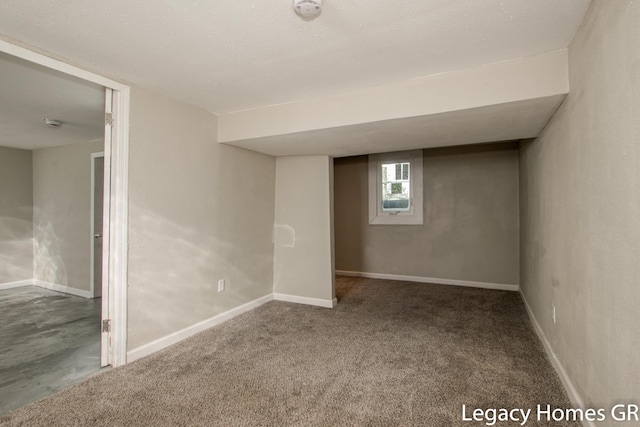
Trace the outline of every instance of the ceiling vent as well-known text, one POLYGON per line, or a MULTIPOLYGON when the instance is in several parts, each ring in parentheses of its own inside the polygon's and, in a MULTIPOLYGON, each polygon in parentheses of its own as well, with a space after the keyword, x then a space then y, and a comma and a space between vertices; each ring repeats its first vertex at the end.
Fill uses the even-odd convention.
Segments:
POLYGON ((294 9, 296 13, 304 18, 311 18, 319 14, 320 14, 322 6, 322 0, 294 0, 294 9))

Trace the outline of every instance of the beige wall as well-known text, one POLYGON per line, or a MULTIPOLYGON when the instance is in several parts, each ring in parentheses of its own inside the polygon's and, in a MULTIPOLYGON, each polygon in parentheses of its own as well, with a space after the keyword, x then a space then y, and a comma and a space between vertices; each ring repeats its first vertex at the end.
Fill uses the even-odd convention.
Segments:
POLYGON ((332 199, 333 163, 329 156, 292 156, 277 158, 275 205, 274 250, 274 293, 303 298, 295 301, 318 305, 332 306, 334 295, 334 261, 332 239, 332 199))
POLYGON ((217 117, 206 111, 139 90, 133 89, 131 102, 129 209, 128 346, 130 350, 271 293, 273 260, 272 231, 274 216, 275 158, 217 143, 217 117), (226 279, 226 292, 217 293, 218 279, 226 279))
MULTIPOLYGON (((587 406, 607 408, 615 402, 640 401, 640 340, 637 332, 640 321, 640 133, 640 51, 640 3, 628 1, 597 1, 592 2, 590 11, 570 46, 570 94, 542 135, 536 140, 522 145, 521 152, 522 237, 522 285, 524 295, 541 327, 579 395, 587 406), (552 305, 556 306, 556 324, 552 320, 552 305)), ((602 425, 620 425, 610 419, 602 425)))
POLYGON ((91 177, 91 153, 103 151, 103 142, 91 142, 33 151, 33 193, 34 207, 33 224, 34 246, 34 279, 86 291, 90 291, 90 271, 91 177))
POLYGON ((518 234, 518 153, 515 144, 493 144, 454 148, 424 150, 424 225, 368 225, 368 191, 367 156, 335 159, 335 229, 337 270, 401 275, 515 285, 519 283, 518 234))
POLYGON ((33 212, 32 157, 31 151, 0 147, 0 284, 33 279, 33 231, 32 224, 33 212))

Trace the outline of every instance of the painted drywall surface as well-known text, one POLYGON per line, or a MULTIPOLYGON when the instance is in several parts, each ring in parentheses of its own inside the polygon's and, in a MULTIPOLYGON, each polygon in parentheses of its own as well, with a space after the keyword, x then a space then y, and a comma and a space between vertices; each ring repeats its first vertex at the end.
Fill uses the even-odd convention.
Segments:
POLYGON ((518 236, 518 153, 515 144, 492 144, 475 146, 424 150, 424 225, 368 225, 368 156, 335 159, 335 216, 336 270, 391 274, 503 284, 519 284, 518 236))
POLYGON ((34 207, 33 222, 34 244, 34 278, 41 281, 83 290, 89 291, 90 285, 91 205, 91 153, 103 151, 103 142, 97 141, 59 147, 33 150, 33 193, 34 207))
POLYGON ((333 161, 329 156, 292 156, 276 158, 276 179, 274 241, 274 292, 298 297, 311 298, 332 301, 334 297, 333 251, 332 242, 332 195, 333 161))
POLYGON ((157 1, 150 7, 143 2, 104 3, 103 7, 87 7, 82 0, 66 0, 62 8, 58 2, 23 0, 0 2, 0 26, 3 34, 68 58, 87 69, 100 70, 103 75, 115 76, 207 110, 219 113, 275 104, 393 82, 520 57, 566 47, 586 10, 589 0, 485 0, 481 1, 409 0, 389 2, 327 1, 320 17, 311 21, 299 19, 292 10, 292 1, 157 1))
POLYGON ((564 99, 566 94, 545 97, 413 117, 385 120, 271 136, 234 141, 228 144, 276 156, 305 155, 328 155, 334 157, 344 157, 396 151, 476 144, 491 141, 510 141, 538 137, 548 122, 564 99))
POLYGON ((0 78, 2 82, 2 95, 3 101, 0 105, 0 115, 3 119, 0 125, 0 145, 29 150, 75 144, 100 139, 104 136, 105 91, 104 87, 25 60, 0 51, 0 78), (61 121, 64 125, 54 132, 41 121, 44 117, 61 121))
POLYGON ((33 279, 33 230, 32 226, 33 210, 33 196, 32 155, 31 151, 4 147, 0 147, 0 284, 33 279))
MULTIPOLYGON (((640 336, 637 329, 640 324, 640 163, 640 52, 637 42, 640 38, 640 3, 629 1, 594 1, 584 22, 570 46, 571 92, 540 138, 521 146, 521 162, 522 268, 521 283, 524 295, 561 363, 586 406, 608 408, 614 403, 640 402, 640 336), (552 305, 556 305, 556 324, 552 319, 552 305)), ((610 417, 602 425, 632 425, 614 422, 610 417)))
POLYGON ((131 105, 129 203, 128 346, 130 350, 271 293, 273 260, 272 230, 274 217, 275 158, 217 143, 217 117, 206 111, 137 89, 132 90, 131 105), (219 279, 226 279, 226 290, 222 293, 216 293, 219 279))
POLYGON ((562 49, 534 56, 499 62, 461 70, 438 74, 341 94, 241 111, 220 115, 220 141, 224 142, 313 130, 402 118, 428 115, 546 97, 568 93, 567 50, 562 49))

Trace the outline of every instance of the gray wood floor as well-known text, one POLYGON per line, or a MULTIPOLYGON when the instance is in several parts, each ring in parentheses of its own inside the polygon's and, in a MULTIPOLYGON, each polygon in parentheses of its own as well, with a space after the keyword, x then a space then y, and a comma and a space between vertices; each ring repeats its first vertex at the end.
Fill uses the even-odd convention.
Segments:
POLYGON ((100 369, 100 321, 101 299, 87 299, 31 286, 0 291, 0 415, 49 395, 93 374, 100 369))

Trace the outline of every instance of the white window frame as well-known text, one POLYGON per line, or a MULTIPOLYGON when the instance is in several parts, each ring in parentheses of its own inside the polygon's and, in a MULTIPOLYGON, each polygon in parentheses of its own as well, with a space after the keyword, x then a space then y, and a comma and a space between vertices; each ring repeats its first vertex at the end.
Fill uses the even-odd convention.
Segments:
POLYGON ((368 155, 368 175, 369 189, 368 193, 369 205, 369 225, 423 225, 423 154, 422 150, 407 151, 368 155), (382 206, 382 165, 390 163, 406 163, 410 163, 410 209, 406 211, 383 211, 382 206))

